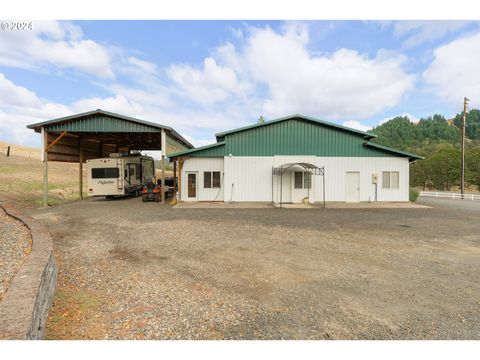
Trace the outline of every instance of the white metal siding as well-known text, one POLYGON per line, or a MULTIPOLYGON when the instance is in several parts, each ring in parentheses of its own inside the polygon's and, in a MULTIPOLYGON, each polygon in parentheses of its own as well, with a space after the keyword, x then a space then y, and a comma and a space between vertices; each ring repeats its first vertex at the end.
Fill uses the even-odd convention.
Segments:
POLYGON ((272 173, 273 157, 231 157, 225 156, 225 201, 236 201, 238 202, 247 201, 272 202, 272 173))
POLYGON ((224 158, 191 158, 185 160, 182 170, 181 185, 181 201, 192 201, 192 199, 188 199, 187 194, 187 189, 188 183, 186 175, 187 172, 197 172, 197 198, 193 201, 224 201, 223 191, 224 192, 224 158), (204 188, 203 177, 203 173, 206 171, 219 171, 221 174, 221 188, 204 188))
MULTIPOLYGON (((215 158, 193 158, 185 160, 182 172, 182 200, 186 201, 186 182, 185 171, 198 171, 198 201, 209 201, 218 200, 242 202, 271 202, 273 197, 275 202, 279 202, 280 192, 280 182, 277 176, 274 177, 272 193, 272 166, 276 167, 286 163, 301 162, 310 163, 319 167, 325 166, 325 201, 346 202, 345 180, 347 172, 360 172, 360 201, 375 201, 375 186, 372 182, 372 174, 378 174, 378 201, 409 201, 409 165, 408 158, 394 157, 330 157, 296 156, 252 157, 227 157, 223 159, 215 158), (224 172, 221 189, 203 189, 203 171, 219 171, 224 172), (399 171, 399 189, 382 189, 382 171, 399 171)), ((292 173, 285 173, 283 181, 283 202, 291 201, 293 195, 294 201, 300 201, 301 197, 297 190, 293 189, 294 181, 292 173)), ((312 176, 312 187, 310 191, 310 201, 322 202, 322 176, 312 176)))
MULTIPOLYGON (((274 157, 225 157, 225 201, 272 201, 272 166, 279 166, 283 164, 297 162, 306 162, 320 167, 325 166, 325 195, 326 201, 338 201, 342 202, 346 201, 345 186, 346 172, 360 172, 360 201, 375 201, 375 186, 372 182, 372 174, 379 174, 378 193, 377 201, 409 201, 409 165, 408 158, 392 157, 326 157, 304 156, 276 156, 274 157), (382 189, 381 178, 382 171, 399 171, 399 189, 382 189)), ((310 191, 311 200, 318 202, 322 201, 322 176, 312 176, 312 187, 310 191)), ((293 187, 293 174, 285 173, 283 186, 284 190, 283 201, 291 200, 291 192, 287 194, 287 188, 293 187)), ((279 201, 280 185, 278 177, 274 177, 273 190, 274 201, 279 201)))

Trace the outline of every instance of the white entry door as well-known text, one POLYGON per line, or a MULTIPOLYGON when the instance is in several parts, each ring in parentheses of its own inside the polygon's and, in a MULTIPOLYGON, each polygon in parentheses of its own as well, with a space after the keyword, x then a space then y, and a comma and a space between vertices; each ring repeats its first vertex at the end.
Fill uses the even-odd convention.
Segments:
POLYGON ((346 202, 359 202, 360 200, 360 173, 358 172, 346 172, 346 202))
POLYGON ((196 201, 197 199, 197 173, 195 172, 188 172, 186 173, 187 179, 187 201, 196 201))

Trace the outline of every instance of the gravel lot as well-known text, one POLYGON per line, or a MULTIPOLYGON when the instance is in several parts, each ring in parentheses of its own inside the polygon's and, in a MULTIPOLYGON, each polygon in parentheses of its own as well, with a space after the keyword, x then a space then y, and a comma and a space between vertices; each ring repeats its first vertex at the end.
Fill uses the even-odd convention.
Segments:
POLYGON ((111 201, 98 199, 66 204, 46 210, 37 210, 33 215, 47 226, 52 234, 59 270, 57 293, 47 326, 47 338, 90 339, 437 339, 480 339, 480 228, 477 212, 443 207, 427 209, 173 209, 168 205, 141 202, 140 198, 111 201))
POLYGON ((30 231, 19 221, 9 216, 0 207, 0 301, 7 291, 11 282, 18 270, 21 266, 25 257, 28 255, 31 249, 31 238, 30 231))

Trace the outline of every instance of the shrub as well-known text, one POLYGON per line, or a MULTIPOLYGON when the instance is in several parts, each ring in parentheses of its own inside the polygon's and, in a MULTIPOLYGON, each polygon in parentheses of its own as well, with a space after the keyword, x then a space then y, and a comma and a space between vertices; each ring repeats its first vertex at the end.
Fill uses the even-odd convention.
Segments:
POLYGON ((415 202, 417 199, 419 195, 419 192, 416 190, 412 188, 410 188, 409 194, 409 198, 410 202, 415 202))

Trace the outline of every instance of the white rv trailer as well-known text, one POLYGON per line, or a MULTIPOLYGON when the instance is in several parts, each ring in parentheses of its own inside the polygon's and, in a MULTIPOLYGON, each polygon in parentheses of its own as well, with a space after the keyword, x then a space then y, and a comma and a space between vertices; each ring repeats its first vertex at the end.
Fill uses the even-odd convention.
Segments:
POLYGON ((155 174, 154 160, 152 157, 139 155, 129 155, 118 153, 113 153, 107 158, 102 158, 87 160, 88 186, 88 196, 104 196, 108 197, 119 196, 140 196, 142 186, 148 182, 153 181, 155 174))

